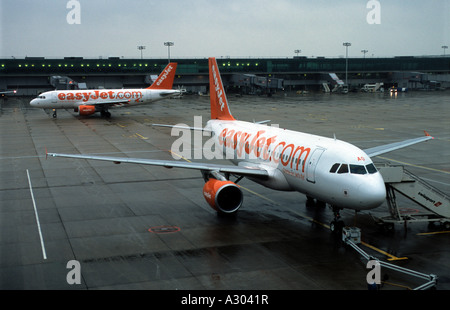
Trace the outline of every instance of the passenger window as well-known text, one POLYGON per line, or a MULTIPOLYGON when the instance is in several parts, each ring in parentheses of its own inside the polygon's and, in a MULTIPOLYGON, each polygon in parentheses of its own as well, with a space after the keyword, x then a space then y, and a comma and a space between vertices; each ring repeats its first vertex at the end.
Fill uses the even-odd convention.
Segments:
POLYGON ((339 174, 349 173, 348 172, 348 165, 346 164, 341 164, 343 165, 339 168, 338 173, 339 174))
POLYGON ((377 170, 373 163, 366 165, 367 170, 369 174, 373 174, 377 172, 377 170))
POLYGON ((365 168, 365 166, 361 165, 356 165, 350 164, 350 172, 353 174, 358 174, 362 175, 367 174, 367 172, 365 168))
POLYGON ((337 163, 333 165, 329 172, 331 173, 335 173, 336 172, 340 165, 341 164, 337 163))

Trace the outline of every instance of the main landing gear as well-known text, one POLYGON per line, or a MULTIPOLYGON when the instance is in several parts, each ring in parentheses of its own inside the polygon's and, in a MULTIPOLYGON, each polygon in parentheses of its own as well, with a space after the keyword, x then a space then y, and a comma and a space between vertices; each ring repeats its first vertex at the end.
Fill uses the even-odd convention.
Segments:
MULTIPOLYGON (((331 231, 339 235, 341 234, 344 227, 345 227, 345 223, 344 222, 341 218, 340 211, 343 209, 333 206, 331 206, 334 215, 334 219, 331 222, 329 226, 331 231)), ((306 207, 311 208, 316 208, 318 207, 323 208, 328 204, 324 202, 316 199, 310 196, 307 196, 306 207)))
POLYGON ((101 116, 106 118, 110 118, 111 117, 111 113, 107 110, 102 110, 101 112, 101 116))

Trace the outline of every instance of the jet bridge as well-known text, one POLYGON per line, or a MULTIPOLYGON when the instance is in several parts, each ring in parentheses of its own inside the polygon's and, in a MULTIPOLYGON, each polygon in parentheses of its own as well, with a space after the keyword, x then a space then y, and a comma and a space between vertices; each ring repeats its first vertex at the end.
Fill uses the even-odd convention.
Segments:
POLYGON ((382 218, 376 218, 372 216, 376 222, 382 225, 389 230, 393 229, 395 223, 402 223, 404 224, 418 222, 427 222, 431 223, 438 222, 442 224, 445 230, 450 230, 450 196, 444 193, 410 172, 406 170, 403 166, 377 165, 378 169, 382 175, 386 185, 387 199, 390 215, 382 218), (397 204, 396 197, 396 192, 415 202, 427 210, 429 212, 414 214, 402 214, 397 204))

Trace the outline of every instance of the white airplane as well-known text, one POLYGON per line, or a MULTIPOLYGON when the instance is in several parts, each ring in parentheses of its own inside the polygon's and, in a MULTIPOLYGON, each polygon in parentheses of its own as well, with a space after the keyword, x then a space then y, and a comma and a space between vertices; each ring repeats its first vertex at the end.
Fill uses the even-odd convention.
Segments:
MULTIPOLYGON (((235 120, 230 111, 215 58, 209 58, 211 119, 202 130, 211 132, 215 145, 221 147, 221 151, 227 155, 235 165, 228 165, 170 160, 159 160, 86 155, 47 153, 51 156, 110 161, 117 163, 130 163, 160 166, 171 168, 175 167, 200 170, 205 180, 203 195, 210 206, 220 213, 233 214, 242 206, 243 195, 237 183, 243 176, 251 180, 272 189, 284 191, 297 191, 304 194, 310 199, 315 199, 319 202, 329 204, 333 207, 334 219, 330 226, 333 231, 345 226, 340 219, 339 211, 344 208, 359 210, 365 210, 379 207, 386 198, 385 184, 381 175, 377 170, 370 157, 382 154, 433 138, 427 133, 422 137, 362 150, 351 144, 340 140, 243 121, 235 120), (240 177, 236 182, 230 181, 230 175, 240 177)), ((206 151, 206 142, 202 150, 206 151)))
POLYGON ((79 112, 79 115, 90 115, 99 112, 105 117, 110 117, 109 108, 121 107, 147 103, 173 96, 180 95, 180 90, 173 90, 172 87, 176 71, 177 63, 169 63, 152 85, 145 89, 109 89, 87 90, 74 90, 52 91, 44 92, 30 102, 30 106, 38 108, 50 108, 54 110, 53 117, 57 118, 56 109, 74 109, 74 112, 79 112))

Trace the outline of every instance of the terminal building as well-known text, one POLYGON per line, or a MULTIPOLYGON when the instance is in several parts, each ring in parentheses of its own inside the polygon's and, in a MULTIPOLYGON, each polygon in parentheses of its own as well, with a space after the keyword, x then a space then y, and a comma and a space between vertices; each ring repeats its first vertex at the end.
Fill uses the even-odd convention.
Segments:
MULTIPOLYGON (((302 92, 307 91, 339 91, 346 88, 350 91, 374 91, 384 88, 393 87, 422 90, 438 90, 450 88, 450 57, 439 56, 417 57, 402 56, 389 58, 330 58, 320 57, 310 58, 304 57, 282 58, 216 58, 227 91, 245 94, 269 94, 282 91, 302 92)), ((23 59, 0 59, 0 90, 17 90, 18 95, 34 96, 44 91, 56 89, 99 88, 144 88, 151 84, 155 77, 163 70, 167 63, 167 59, 127 59, 116 57, 97 59, 87 59, 80 57, 66 57, 62 59, 48 59, 41 57, 27 57, 23 59)), ((172 59, 179 64, 173 88, 183 88, 189 93, 207 93, 209 85, 208 68, 208 58, 201 59, 172 59)))

